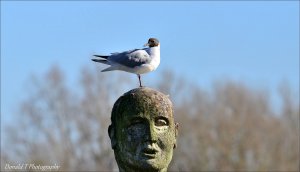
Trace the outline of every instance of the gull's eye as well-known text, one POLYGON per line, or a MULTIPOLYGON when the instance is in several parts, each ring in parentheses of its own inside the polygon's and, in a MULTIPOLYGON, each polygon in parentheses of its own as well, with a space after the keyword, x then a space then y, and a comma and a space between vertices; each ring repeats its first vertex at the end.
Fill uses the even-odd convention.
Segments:
POLYGON ((159 118, 155 120, 155 125, 158 126, 168 126, 169 123, 167 119, 163 118, 159 118))

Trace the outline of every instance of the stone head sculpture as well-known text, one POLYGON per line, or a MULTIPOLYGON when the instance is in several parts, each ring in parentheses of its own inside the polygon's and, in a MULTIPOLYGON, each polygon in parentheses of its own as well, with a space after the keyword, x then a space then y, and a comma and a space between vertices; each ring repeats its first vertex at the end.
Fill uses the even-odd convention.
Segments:
POLYGON ((171 161, 173 153, 173 150, 176 146, 176 139, 178 131, 178 125, 174 122, 172 104, 167 96, 157 91, 143 87, 141 88, 134 89, 121 96, 115 103, 112 112, 111 119, 112 123, 109 127, 108 131, 115 157, 120 171, 167 171, 168 166, 171 161))

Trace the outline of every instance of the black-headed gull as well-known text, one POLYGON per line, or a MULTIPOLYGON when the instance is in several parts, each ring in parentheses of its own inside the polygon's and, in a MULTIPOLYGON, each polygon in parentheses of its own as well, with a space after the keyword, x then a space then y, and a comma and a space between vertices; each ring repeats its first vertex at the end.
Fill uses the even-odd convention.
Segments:
POLYGON ((142 49, 136 49, 122 52, 118 53, 111 53, 111 55, 93 55, 100 58, 94 59, 92 59, 93 61, 98 62, 105 64, 110 65, 109 67, 101 71, 102 72, 117 70, 119 70, 137 74, 139 81, 140 87, 142 87, 141 80, 141 76, 139 75, 150 72, 156 69, 160 63, 160 44, 157 38, 151 38, 147 41, 149 42, 143 46, 149 46, 149 47, 142 49))

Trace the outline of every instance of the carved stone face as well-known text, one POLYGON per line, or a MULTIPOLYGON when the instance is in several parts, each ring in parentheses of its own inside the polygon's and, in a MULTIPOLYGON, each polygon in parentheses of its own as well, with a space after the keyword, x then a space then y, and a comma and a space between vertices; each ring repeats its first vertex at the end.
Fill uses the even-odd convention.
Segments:
POLYGON ((161 94, 154 94, 150 96, 141 96, 133 94, 129 96, 130 98, 125 101, 126 105, 122 111, 122 114, 117 117, 115 129, 113 136, 116 140, 114 149, 117 162, 121 171, 132 171, 130 170, 139 171, 167 171, 167 168, 172 158, 173 152, 176 143, 177 127, 176 129, 172 111, 172 106, 170 100, 162 100, 166 99, 165 95, 161 94))

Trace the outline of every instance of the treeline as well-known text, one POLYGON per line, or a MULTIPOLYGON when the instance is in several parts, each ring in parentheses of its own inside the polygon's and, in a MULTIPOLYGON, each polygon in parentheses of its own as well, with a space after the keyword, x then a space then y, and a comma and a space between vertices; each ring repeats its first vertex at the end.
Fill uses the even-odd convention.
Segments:
MULTIPOLYGON (((218 81, 212 84, 212 89, 206 90, 175 75, 170 71, 166 71, 161 74, 161 78, 152 87, 170 96, 174 104, 175 118, 179 125, 178 145, 174 152, 174 156, 169 168, 170 171, 287 171, 299 171, 299 92, 294 93, 285 82, 277 87, 283 104, 280 108, 276 108, 271 103, 269 92, 263 89, 255 89, 236 81, 218 81)), ((6 164, 31 163, 43 165, 59 165, 61 171, 114 171, 118 170, 110 144, 107 129, 110 122, 110 114, 114 101, 123 93, 137 86, 137 81, 128 79, 128 75, 120 72, 113 72, 109 74, 101 74, 98 68, 83 68, 77 82, 71 86, 59 67, 53 66, 46 74, 38 76, 34 75, 29 78, 25 89, 26 95, 20 104, 15 105, 18 112, 12 117, 18 122, 5 126, 2 138, 1 166, 2 171, 6 164)))

